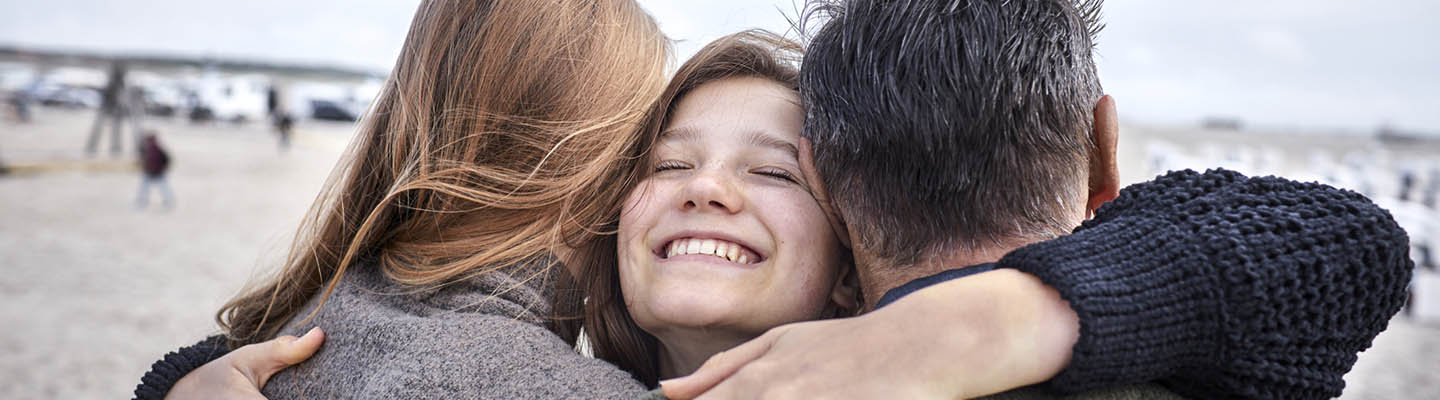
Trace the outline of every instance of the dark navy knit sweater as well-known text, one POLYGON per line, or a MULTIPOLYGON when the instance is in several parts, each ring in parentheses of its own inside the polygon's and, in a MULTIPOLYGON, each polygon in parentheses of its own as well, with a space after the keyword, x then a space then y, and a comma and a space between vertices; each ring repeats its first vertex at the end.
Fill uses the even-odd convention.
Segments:
MULTIPOLYGON (((1198 398, 1331 398, 1344 388, 1343 376, 1402 305, 1413 265, 1408 256, 1408 238, 1388 213, 1357 193, 1312 183, 1300 183, 1272 177, 1248 178, 1230 171, 1214 170, 1202 174, 1191 171, 1173 172, 1150 182, 1130 186, 1071 235, 1017 249, 995 264, 1028 272, 1057 289, 1079 316, 1081 333, 1069 366, 1046 385, 1059 392, 1077 392, 1106 386, 1155 381, 1184 396, 1198 398)), ((213 338, 164 357, 141 381, 136 397, 159 399, 185 373, 224 354, 213 338)))
POLYGON ((1028 272, 1057 289, 1079 316, 1081 333, 1068 368, 1048 383, 1051 388, 1071 392, 1125 383, 1156 381, 1179 394, 1195 398, 1331 398, 1339 395, 1344 386, 1343 376, 1403 304, 1413 267, 1406 234, 1387 213, 1360 194, 1315 183, 1300 183, 1273 177, 1247 178, 1233 171, 1214 170, 1201 174, 1191 171, 1172 172, 1151 182, 1130 186, 1069 236, 1016 249, 996 264, 1028 272))
POLYGON ((222 357, 230 351, 223 335, 216 335, 205 339, 200 342, 166 354, 163 358, 152 365, 152 369, 143 376, 141 382, 135 390, 135 399, 145 399, 162 400, 171 388, 183 377, 190 372, 209 362, 222 357))

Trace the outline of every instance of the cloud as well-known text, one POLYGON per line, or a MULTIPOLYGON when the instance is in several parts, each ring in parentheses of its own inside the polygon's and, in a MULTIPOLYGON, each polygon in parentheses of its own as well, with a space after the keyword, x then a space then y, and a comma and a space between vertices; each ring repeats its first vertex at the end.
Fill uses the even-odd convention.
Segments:
POLYGON ((1309 54, 1303 41, 1294 31, 1276 27, 1266 27, 1252 30, 1249 38, 1252 45, 1254 45, 1257 51, 1267 56, 1269 61, 1297 64, 1306 64, 1309 59, 1309 54))

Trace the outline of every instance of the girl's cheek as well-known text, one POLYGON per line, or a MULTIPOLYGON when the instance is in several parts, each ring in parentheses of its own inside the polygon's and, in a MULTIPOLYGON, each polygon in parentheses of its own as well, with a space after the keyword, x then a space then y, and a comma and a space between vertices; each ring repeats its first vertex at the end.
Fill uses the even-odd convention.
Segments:
POLYGON ((658 193, 654 193, 656 187, 651 179, 647 179, 639 184, 630 194, 626 199, 622 207, 622 221, 628 216, 633 216, 637 214, 646 212, 646 207, 654 207, 656 204, 650 204, 659 200, 658 193))
POLYGON ((815 203, 814 199, 808 196, 796 196, 790 195, 767 202, 764 198, 757 203, 769 208, 766 213, 774 218, 775 222, 785 230, 790 231, 810 230, 811 227, 818 225, 829 229, 828 221, 823 213, 815 203))

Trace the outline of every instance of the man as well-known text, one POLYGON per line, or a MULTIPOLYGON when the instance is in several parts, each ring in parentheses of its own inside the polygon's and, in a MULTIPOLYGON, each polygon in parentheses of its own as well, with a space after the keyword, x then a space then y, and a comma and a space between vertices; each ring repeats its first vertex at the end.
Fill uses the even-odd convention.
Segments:
POLYGON ((1061 1, 1020 2, 952 1, 851 2, 811 40, 802 70, 801 85, 807 112, 805 135, 813 141, 815 166, 845 221, 860 265, 884 265, 890 268, 861 268, 865 294, 879 297, 889 288, 953 267, 990 262, 1018 246, 1066 235, 1101 204, 1116 197, 1118 190, 1115 152, 1115 107, 1104 97, 1090 55, 1096 7, 1061 1))
MULTIPOLYGON (((1307 218, 1316 212, 1292 205, 1314 198, 1347 198, 1359 207, 1383 213, 1357 194, 1272 178, 1249 179, 1230 172, 1176 173, 1136 187, 1097 215, 1097 208, 1119 196, 1115 155, 1118 126, 1115 104, 1101 89, 1091 54, 1098 29, 1099 2, 1063 0, 856 0, 824 3, 817 9, 831 19, 810 38, 799 81, 807 113, 805 135, 813 145, 813 184, 824 183, 854 255, 867 310, 884 307, 859 319, 792 324, 714 358, 692 377, 664 383, 667 395, 689 398, 724 378, 707 396, 744 398, 764 394, 860 397, 979 396, 1039 382, 1061 393, 1086 392, 1099 398, 1174 396, 1154 385, 1115 389, 1116 385, 1155 382, 1188 397, 1327 398, 1339 395, 1344 373, 1398 308, 1409 263, 1404 235, 1388 216, 1373 218, 1385 231, 1307 218), (1300 230, 1325 238, 1375 234, 1384 249, 1355 244, 1311 246, 1300 230), (1010 326, 1004 329, 981 325, 927 337, 957 319, 1010 326), (1326 306, 1318 296, 1345 296, 1356 285, 1373 290, 1326 306), (979 364, 947 365, 933 359, 978 360, 979 364), (1300 196, 1286 201, 1269 194, 1292 190, 1300 196), (1261 248, 1296 249, 1258 255, 1261 248), (931 363, 926 368, 897 368, 912 363, 931 363)), ((1038 393, 1006 394, 1021 399, 1038 393)))

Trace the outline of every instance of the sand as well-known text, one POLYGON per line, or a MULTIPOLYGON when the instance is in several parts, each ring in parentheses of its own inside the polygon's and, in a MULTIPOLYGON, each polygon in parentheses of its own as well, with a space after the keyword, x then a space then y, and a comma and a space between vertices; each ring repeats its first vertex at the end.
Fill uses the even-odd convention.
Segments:
MULTIPOLYGON (((140 179, 133 162, 133 148, 127 147, 123 157, 111 157, 107 151, 88 159, 82 150, 92 113, 41 108, 29 125, 0 120, 0 160, 20 170, 0 179, 0 342, 0 399, 128 399, 143 372, 165 353, 215 332, 214 312, 250 278, 272 269, 285 253, 292 234, 339 155, 351 132, 348 124, 301 122, 291 151, 282 154, 272 133, 264 125, 192 125, 176 121, 150 121, 175 160, 169 180, 178 201, 173 209, 163 210, 154 194, 150 208, 136 209, 135 198, 140 179)), ((1346 399, 1440 399, 1440 326, 1419 324, 1398 316, 1347 377, 1346 399)))
POLYGON ((262 126, 194 126, 178 122, 148 121, 158 131, 173 160, 169 182, 178 200, 172 210, 161 208, 158 193, 152 193, 150 208, 138 209, 135 201, 140 179, 131 146, 118 159, 108 154, 108 141, 98 156, 88 159, 82 150, 92 114, 41 109, 32 124, 0 126, 0 159, 22 172, 0 178, 0 320, 5 321, 0 331, 0 399, 53 398, 128 398, 144 371, 164 353, 216 331, 213 313, 257 271, 269 271, 282 257, 299 222, 341 152, 349 132, 348 124, 309 124, 301 127, 291 151, 281 155, 274 136, 262 126))

